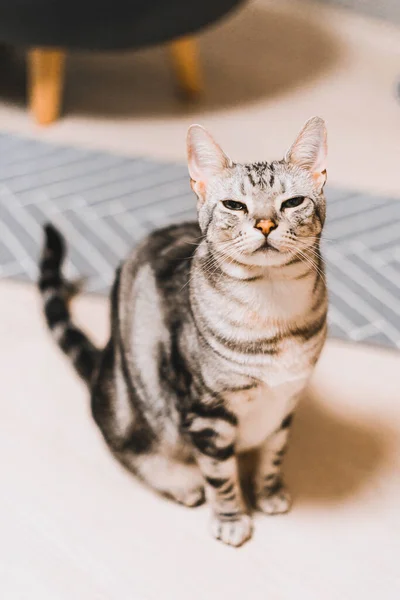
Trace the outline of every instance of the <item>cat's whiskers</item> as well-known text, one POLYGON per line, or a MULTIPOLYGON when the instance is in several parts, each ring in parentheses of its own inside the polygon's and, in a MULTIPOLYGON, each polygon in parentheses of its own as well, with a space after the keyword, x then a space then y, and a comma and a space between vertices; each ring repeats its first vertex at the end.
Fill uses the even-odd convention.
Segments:
POLYGON ((304 240, 308 240, 324 242, 335 242, 335 240, 331 238, 327 238, 325 235, 313 236, 304 235, 306 236, 298 235, 296 235, 295 238, 296 239, 304 240))
MULTIPOLYGON (((300 239, 295 237, 283 237, 283 241, 296 248, 300 246, 300 249, 305 250, 309 252, 317 257, 320 257, 319 247, 317 250, 315 242, 319 240, 317 237, 312 245, 308 244, 304 242, 300 239)), ((304 238, 309 240, 313 240, 313 238, 304 238)))
MULTIPOLYGON (((315 245, 311 245, 311 246, 292 236, 285 236, 283 240, 286 244, 289 249, 293 250, 294 255, 298 255, 300 259, 309 264, 312 269, 321 277, 326 287, 326 278, 325 274, 321 269, 319 265, 314 259, 320 261, 321 257, 318 249, 316 249, 315 245)), ((307 237, 308 240, 312 239, 311 237, 307 237)))
POLYGON ((297 247, 293 247, 294 255, 298 255, 299 257, 302 261, 307 263, 317 274, 322 279, 325 286, 326 288, 326 278, 325 274, 320 268, 318 264, 310 257, 305 254, 302 250, 297 247))
MULTIPOLYGON (((204 262, 202 266, 205 273, 209 273, 213 274, 221 266, 217 264, 211 272, 212 265, 216 262, 216 258, 214 254, 210 254, 212 255, 204 262)), ((233 240, 229 240, 225 242, 221 242, 220 245, 224 247, 218 251, 222 258, 224 260, 232 257, 227 254, 225 247, 233 245, 234 242, 238 241, 238 237, 233 240)), ((181 293, 185 287, 190 284, 193 278, 193 274, 180 290, 181 293)))
POLYGON ((312 258, 317 259, 315 260, 319 263, 321 259, 321 255, 319 249, 315 249, 315 248, 311 246, 300 246, 300 250, 306 251, 306 252, 310 254, 312 258))
POLYGON ((304 252, 306 252, 310 254, 312 256, 318 259, 320 256, 320 254, 318 250, 317 250, 312 246, 297 244, 295 244, 295 248, 296 247, 304 252))

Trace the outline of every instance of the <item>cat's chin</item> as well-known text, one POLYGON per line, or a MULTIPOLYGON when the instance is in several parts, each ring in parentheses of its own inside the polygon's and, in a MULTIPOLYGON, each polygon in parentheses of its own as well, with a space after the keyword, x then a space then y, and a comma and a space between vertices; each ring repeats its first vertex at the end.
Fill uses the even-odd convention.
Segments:
POLYGON ((267 247, 263 247, 251 252, 251 254, 241 256, 240 262, 248 267, 260 267, 264 268, 273 267, 278 267, 284 265, 287 261, 287 257, 288 253, 286 251, 282 251, 276 248, 267 247))
POLYGON ((258 253, 260 252, 265 254, 272 253, 279 253, 280 251, 279 249, 272 245, 267 241, 266 241, 262 244, 263 245, 259 247, 252 253, 258 253))
POLYGON ((251 253, 251 261, 255 261, 255 264, 265 266, 276 266, 285 261, 284 254, 285 256, 285 251, 283 251, 277 247, 266 240, 265 242, 251 253))

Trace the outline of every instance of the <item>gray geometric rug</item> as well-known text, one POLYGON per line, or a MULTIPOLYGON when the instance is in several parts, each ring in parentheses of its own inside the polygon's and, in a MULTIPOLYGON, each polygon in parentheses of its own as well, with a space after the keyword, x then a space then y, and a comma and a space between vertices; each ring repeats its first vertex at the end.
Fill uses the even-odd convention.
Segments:
MULTIPOLYGON (((65 234, 69 245, 68 274, 73 277, 84 275, 88 277, 87 291, 108 294, 116 266, 135 244, 153 229, 174 222, 195 218, 195 204, 185 164, 165 163, 143 158, 128 158, 101 152, 58 146, 9 134, 0 134, 0 277, 35 281, 37 276, 37 261, 42 240, 41 223, 51 220, 65 234)), ((327 263, 328 284, 330 291, 330 334, 336 337, 400 348, 400 200, 333 189, 327 186, 328 216, 323 250, 327 263)))

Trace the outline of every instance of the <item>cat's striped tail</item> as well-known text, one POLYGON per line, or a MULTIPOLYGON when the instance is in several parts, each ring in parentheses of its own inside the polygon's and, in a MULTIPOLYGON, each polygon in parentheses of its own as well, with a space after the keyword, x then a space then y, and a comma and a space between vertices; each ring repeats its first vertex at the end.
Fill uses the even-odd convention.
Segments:
POLYGON ((62 275, 62 266, 65 254, 65 244, 62 236, 52 225, 48 224, 44 226, 45 236, 45 243, 40 264, 40 272, 38 285, 43 299, 43 307, 47 323, 56 341, 63 351, 72 361, 75 368, 84 381, 90 384, 100 353, 84 333, 72 323, 69 307, 69 301, 79 290, 79 286, 65 280, 62 275))

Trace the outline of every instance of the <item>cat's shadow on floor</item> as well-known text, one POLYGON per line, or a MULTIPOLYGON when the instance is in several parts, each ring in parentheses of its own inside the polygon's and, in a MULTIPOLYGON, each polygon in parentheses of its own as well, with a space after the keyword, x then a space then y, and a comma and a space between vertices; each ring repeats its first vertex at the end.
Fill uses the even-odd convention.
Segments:
POLYGON ((310 503, 314 504, 343 502, 370 486, 375 476, 386 461, 387 453, 384 437, 366 421, 361 419, 356 421, 329 410, 326 406, 316 400, 310 393, 301 403, 296 413, 288 454, 284 464, 284 476, 296 504, 310 503))

